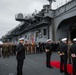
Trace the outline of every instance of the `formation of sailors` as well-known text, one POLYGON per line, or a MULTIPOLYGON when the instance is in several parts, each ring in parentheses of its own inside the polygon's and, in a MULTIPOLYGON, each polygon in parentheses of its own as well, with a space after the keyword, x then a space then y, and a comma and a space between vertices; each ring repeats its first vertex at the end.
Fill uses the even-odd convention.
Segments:
POLYGON ((60 71, 61 73, 64 72, 64 75, 70 75, 72 74, 68 74, 67 69, 67 63, 72 64, 73 68, 72 71, 73 69, 73 75, 76 75, 76 38, 73 39, 73 43, 72 41, 67 39, 68 38, 64 38, 60 41, 62 41, 59 46, 58 48, 58 52, 60 56, 60 71), (64 71, 63 71, 62 67, 63 68, 64 65, 64 71), (72 59, 72 60, 71 61, 71 59, 72 59))
MULTIPOLYGON (((29 44, 25 43, 24 45, 26 52, 26 54, 30 54, 41 53, 45 52, 46 43, 36 42, 38 43, 34 43, 30 44, 32 43, 29 44)), ((52 47, 53 51, 57 51, 57 48, 59 44, 59 42, 55 43, 52 42, 52 45, 53 49, 52 47)))
POLYGON ((39 53, 43 53, 45 50, 45 43, 38 42, 40 43, 36 42, 38 43, 28 43, 30 44, 25 43, 24 45, 26 52, 26 54, 32 54, 39 53))
MULTIPOLYGON (((74 41, 72 42, 73 41, 66 39, 68 38, 63 38, 59 44, 57 48, 58 53, 60 57, 60 73, 63 73, 64 72, 64 75, 72 75, 68 73, 67 68, 67 63, 72 64, 73 68, 72 71, 73 69, 73 75, 76 75, 76 38, 72 40, 74 41), (64 70, 63 69, 64 66, 64 70)), ((52 44, 52 40, 50 39, 48 39, 46 45, 45 49, 46 53, 46 67, 49 68, 53 68, 50 63, 51 59, 50 61, 51 57, 53 48, 54 49, 52 44)))
MULTIPOLYGON (((46 43, 42 42, 44 43, 40 42, 32 43, 26 43, 26 41, 24 45, 25 51, 25 53, 28 54, 37 54, 45 52, 46 43)), ((16 49, 16 44, 11 43, 7 42, 6 43, 0 44, 0 57, 2 56, 5 57, 3 58, 8 57, 12 55, 15 55, 16 49)), ((54 43, 53 41, 52 43, 52 48, 53 46, 52 50, 55 52, 56 52, 59 44, 59 42, 54 43)))

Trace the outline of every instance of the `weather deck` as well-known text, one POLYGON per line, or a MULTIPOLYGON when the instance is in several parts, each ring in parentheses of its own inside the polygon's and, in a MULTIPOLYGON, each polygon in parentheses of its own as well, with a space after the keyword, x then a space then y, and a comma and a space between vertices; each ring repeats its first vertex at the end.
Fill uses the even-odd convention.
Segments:
MULTIPOLYGON (((50 69, 51 68, 46 68, 45 62, 46 60, 46 54, 44 53, 40 54, 36 54, 26 55, 26 58, 24 62, 23 73, 23 75, 63 75, 63 72, 62 74, 58 71, 60 70, 56 68, 50 69)), ((11 56, 11 57, 3 59, 3 57, 0 57, 0 75, 16 75, 16 67, 17 63, 15 62, 17 62, 15 56, 11 56)), ((59 55, 57 53, 53 53, 52 55, 52 59, 50 60, 59 60, 59 55)))

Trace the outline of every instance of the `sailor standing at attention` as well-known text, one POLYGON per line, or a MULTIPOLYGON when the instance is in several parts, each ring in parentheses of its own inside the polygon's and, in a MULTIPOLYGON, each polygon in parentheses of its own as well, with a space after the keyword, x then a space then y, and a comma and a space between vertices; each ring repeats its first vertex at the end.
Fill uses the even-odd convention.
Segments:
POLYGON ((73 41, 74 43, 71 45, 70 50, 72 59, 73 65, 73 75, 76 75, 76 38, 74 38, 73 41))
POLYGON ((23 75, 22 72, 23 64, 25 57, 25 53, 24 42, 24 38, 20 38, 19 41, 19 43, 16 48, 16 53, 17 65, 17 75, 23 75))
POLYGON ((67 71, 67 63, 68 53, 67 55, 68 50, 67 39, 68 38, 64 38, 60 41, 62 41, 59 46, 58 51, 58 52, 60 56, 60 70, 61 74, 63 72, 65 72, 64 73, 64 75, 69 75, 67 71), (64 65, 64 71, 63 70, 62 68, 64 65))
POLYGON ((51 39, 48 39, 46 42, 45 53, 46 51, 46 67, 51 68, 53 68, 50 63, 50 61, 52 53, 52 48, 51 39))

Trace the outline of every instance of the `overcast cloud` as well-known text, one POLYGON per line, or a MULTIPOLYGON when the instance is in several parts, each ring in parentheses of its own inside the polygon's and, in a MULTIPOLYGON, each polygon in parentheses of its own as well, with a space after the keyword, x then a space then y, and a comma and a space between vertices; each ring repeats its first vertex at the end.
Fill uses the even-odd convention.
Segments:
MULTIPOLYGON (((39 11, 42 9, 43 5, 48 4, 48 1, 46 0, 0 0, 0 37, 4 35, 10 30, 15 27, 20 23, 16 21, 15 20, 15 14, 20 13, 27 14, 32 13, 36 10, 35 9, 39 11)), ((70 1, 68 0, 55 0, 58 1, 54 3, 53 1, 52 8, 56 8, 60 6, 61 5, 63 5, 66 1, 70 1)))

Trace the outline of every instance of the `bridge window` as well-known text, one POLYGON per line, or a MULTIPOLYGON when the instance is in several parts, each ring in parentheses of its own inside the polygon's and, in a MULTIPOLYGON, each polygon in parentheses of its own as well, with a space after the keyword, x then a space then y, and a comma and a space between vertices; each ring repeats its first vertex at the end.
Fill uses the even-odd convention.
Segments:
POLYGON ((27 35, 25 35, 25 40, 27 37, 27 35))
POLYGON ((20 35, 20 37, 21 39, 22 35, 20 35))
POLYGON ((18 37, 17 36, 15 40, 18 41, 18 37))
POLYGON ((47 35, 47 33, 46 29, 43 29, 43 35, 47 35))
POLYGON ((38 37, 38 32, 36 32, 36 37, 38 37))

